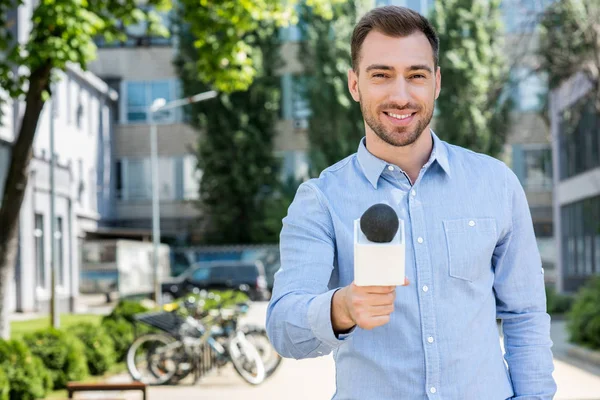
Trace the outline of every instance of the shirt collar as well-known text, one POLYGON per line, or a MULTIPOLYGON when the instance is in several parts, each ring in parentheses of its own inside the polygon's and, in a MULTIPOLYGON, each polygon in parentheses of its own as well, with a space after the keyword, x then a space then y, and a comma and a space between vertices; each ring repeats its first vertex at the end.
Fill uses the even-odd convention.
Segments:
MULTIPOLYGON (((388 164, 387 162, 375 156, 366 149, 366 137, 363 137, 360 142, 357 154, 359 164, 360 164, 364 174, 375 189, 377 188, 377 184, 380 176, 388 164)), ((426 164, 427 167, 436 161, 447 174, 450 175, 450 170, 448 158, 448 153, 444 142, 439 139, 435 133, 431 129, 431 133, 433 141, 433 149, 429 160, 426 164)))

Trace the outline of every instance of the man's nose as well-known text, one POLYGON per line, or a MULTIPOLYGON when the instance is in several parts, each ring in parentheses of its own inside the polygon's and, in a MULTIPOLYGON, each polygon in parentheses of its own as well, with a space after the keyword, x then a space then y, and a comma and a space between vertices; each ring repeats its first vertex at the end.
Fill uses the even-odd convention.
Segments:
POLYGON ((391 89, 390 97, 390 101, 392 101, 400 105, 404 105, 410 102, 410 94, 407 82, 402 78, 400 79, 396 79, 391 89))

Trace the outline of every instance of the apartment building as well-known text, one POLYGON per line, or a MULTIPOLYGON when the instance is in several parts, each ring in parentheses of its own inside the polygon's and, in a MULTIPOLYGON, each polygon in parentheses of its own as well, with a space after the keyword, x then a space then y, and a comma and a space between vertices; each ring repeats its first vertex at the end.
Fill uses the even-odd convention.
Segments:
POLYGON ((587 282, 591 276, 600 275, 600 117, 595 108, 592 82, 582 73, 578 73, 565 82, 551 93, 551 107, 554 192, 554 217, 557 242, 557 289, 562 292, 574 292, 587 282))
MULTIPOLYGON (((61 74, 52 100, 46 103, 40 118, 33 147, 33 158, 30 165, 29 181, 20 214, 18 258, 13 281, 8 298, 8 311, 49 311, 51 288, 51 246, 55 244, 55 259, 57 267, 57 293, 60 310, 64 312, 74 309, 79 292, 79 268, 81 256, 81 241, 90 233, 96 231, 99 220, 111 215, 111 169, 110 162, 112 105, 118 95, 97 77, 76 67, 69 67, 67 71, 61 74), (55 233, 51 232, 50 191, 50 111, 54 101, 55 169, 55 233)), ((10 160, 12 144, 16 136, 25 104, 16 102, 5 106, 4 123, 0 132, 0 199, 2 195, 10 160)), ((23 7, 18 13, 21 28, 27 24, 27 7, 23 7)))

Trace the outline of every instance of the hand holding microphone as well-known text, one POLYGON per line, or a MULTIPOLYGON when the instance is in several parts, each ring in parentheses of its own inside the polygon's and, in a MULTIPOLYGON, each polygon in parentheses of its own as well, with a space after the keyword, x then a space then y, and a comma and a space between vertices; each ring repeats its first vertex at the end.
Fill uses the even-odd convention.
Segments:
POLYGON ((350 330, 354 325, 364 329, 370 329, 387 324, 393 311, 397 285, 409 285, 408 280, 404 277, 405 263, 404 257, 405 253, 403 225, 399 220, 395 211, 389 206, 385 204, 377 204, 367 209, 360 219, 355 221, 355 281, 335 293, 332 306, 332 324, 335 332, 339 333, 350 330), (397 231, 402 226, 401 232, 397 231))

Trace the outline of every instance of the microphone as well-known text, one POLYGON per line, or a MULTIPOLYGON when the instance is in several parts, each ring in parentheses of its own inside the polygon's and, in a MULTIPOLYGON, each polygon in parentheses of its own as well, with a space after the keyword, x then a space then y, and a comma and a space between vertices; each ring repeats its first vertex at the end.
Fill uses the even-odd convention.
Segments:
POLYGON ((360 219, 360 226, 362 231, 370 242, 384 243, 391 242, 394 237, 395 236, 399 226, 399 221, 396 212, 388 205, 380 203, 381 204, 376 204, 367 209, 360 219))
POLYGON ((368 208, 359 219, 354 220, 354 283, 359 286, 396 286, 404 284, 405 272, 405 248, 404 223, 398 216, 394 209, 387 204, 379 203, 368 208))

